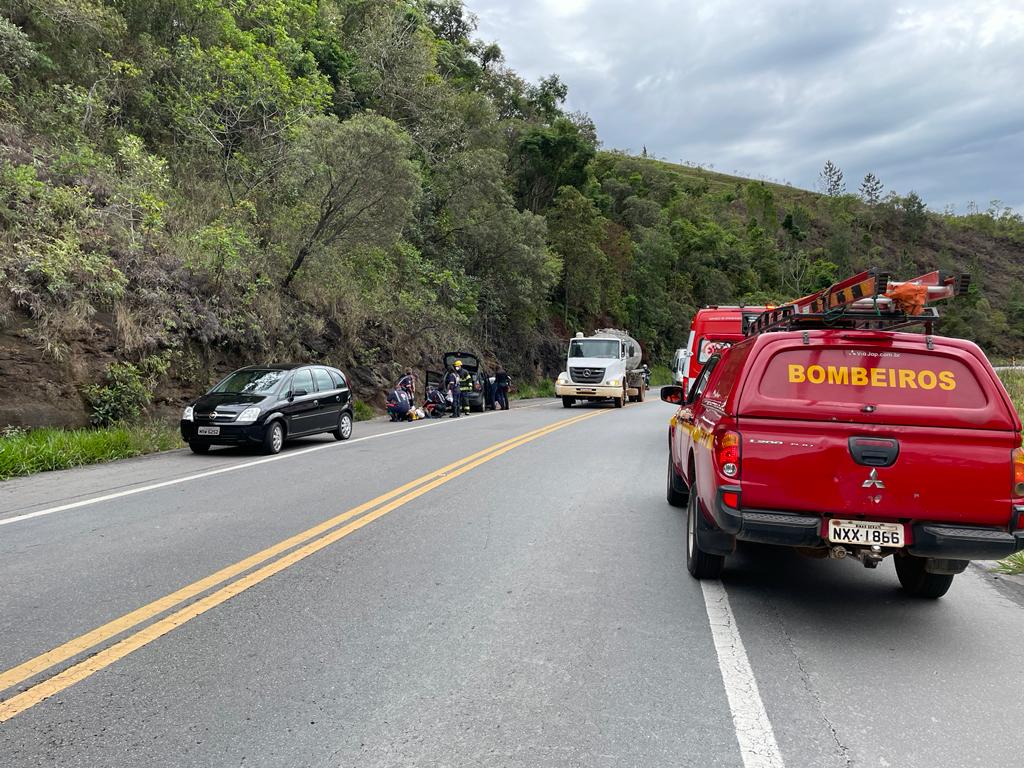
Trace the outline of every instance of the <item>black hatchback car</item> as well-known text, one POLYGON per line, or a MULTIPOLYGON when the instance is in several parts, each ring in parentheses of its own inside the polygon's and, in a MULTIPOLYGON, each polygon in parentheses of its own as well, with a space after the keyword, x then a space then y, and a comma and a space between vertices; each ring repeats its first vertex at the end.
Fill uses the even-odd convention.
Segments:
POLYGON ((206 453, 212 445, 261 444, 265 453, 277 454, 287 439, 328 432, 338 440, 346 440, 351 436, 354 422, 352 396, 346 376, 339 369, 318 365, 270 365, 241 368, 227 376, 204 395, 185 408, 180 424, 181 435, 195 453, 206 453))

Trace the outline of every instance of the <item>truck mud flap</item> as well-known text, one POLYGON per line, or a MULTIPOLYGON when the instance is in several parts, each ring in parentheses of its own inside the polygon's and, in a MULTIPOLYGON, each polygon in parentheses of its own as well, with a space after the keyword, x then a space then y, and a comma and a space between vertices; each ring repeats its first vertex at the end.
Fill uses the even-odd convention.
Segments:
POLYGON ((726 556, 734 553, 736 545, 736 537, 722 530, 709 521, 703 513, 696 514, 697 522, 696 538, 698 547, 707 554, 726 556))

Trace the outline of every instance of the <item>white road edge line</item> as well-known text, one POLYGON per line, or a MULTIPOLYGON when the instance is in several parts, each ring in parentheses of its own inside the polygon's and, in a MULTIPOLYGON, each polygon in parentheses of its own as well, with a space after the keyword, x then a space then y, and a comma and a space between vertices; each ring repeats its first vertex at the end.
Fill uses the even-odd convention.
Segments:
POLYGON ((720 581, 701 580, 701 585, 713 639, 739 745, 744 768, 784 768, 784 763, 738 630, 725 588, 720 581))
POLYGON ((275 461, 283 460, 330 448, 338 448, 369 440, 405 433, 415 430, 452 424, 457 422, 440 421, 343 441, 328 443, 304 449, 283 453, 252 461, 189 475, 100 496, 85 499, 0 520, 1 526, 49 515, 162 488, 256 466, 275 461))

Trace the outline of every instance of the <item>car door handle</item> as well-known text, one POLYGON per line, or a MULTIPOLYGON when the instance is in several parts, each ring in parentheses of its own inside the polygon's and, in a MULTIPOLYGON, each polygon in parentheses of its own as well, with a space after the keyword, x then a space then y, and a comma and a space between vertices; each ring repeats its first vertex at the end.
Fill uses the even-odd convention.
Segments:
POLYGON ((319 405, 319 401, 318 400, 314 400, 312 404, 313 404, 314 408, 315 407, 319 405))

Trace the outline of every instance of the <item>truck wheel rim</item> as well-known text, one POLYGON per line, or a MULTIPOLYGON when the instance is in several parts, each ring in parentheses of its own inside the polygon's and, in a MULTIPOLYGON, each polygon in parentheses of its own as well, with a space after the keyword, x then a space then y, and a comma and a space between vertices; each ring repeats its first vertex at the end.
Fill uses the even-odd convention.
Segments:
MULTIPOLYGON (((688 555, 692 558, 695 551, 695 537, 696 515, 696 506, 692 499, 688 505, 687 534, 687 541, 688 555)), ((691 494, 693 494, 693 490, 691 487, 691 494)))

